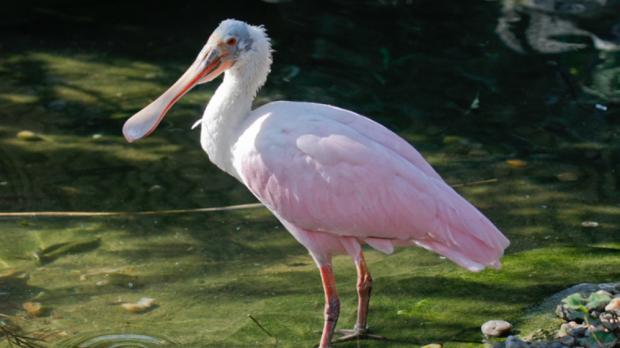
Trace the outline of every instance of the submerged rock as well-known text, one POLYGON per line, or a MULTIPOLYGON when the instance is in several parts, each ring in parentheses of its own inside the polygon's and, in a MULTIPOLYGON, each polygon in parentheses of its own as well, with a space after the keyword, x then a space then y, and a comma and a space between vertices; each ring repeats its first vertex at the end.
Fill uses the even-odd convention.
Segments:
POLYGON ((574 321, 572 321, 561 325, 559 334, 557 335, 561 337, 566 336, 579 337, 585 335, 585 334, 587 330, 587 325, 583 324, 579 324, 574 321))
POLYGON ((132 313, 142 313, 154 308, 155 304, 155 299, 146 297, 144 297, 135 303, 125 303, 121 304, 122 307, 128 311, 132 313))
POLYGON ((559 181, 566 182, 575 181, 579 180, 579 174, 575 172, 560 172, 562 173, 558 173, 556 176, 559 181))
POLYGON ((599 227, 599 223, 595 221, 583 221, 581 224, 582 227, 589 228, 594 228, 599 227))
POLYGON ((31 317, 38 317, 42 315, 44 311, 44 309, 41 303, 37 302, 26 302, 22 304, 22 308, 26 311, 27 315, 31 317))
POLYGON ((510 159, 505 161, 505 163, 511 168, 520 169, 525 168, 529 165, 528 164, 526 161, 518 159, 510 159))
POLYGON ((491 320, 486 322, 481 326, 481 330, 484 335, 488 337, 502 337, 507 335, 511 332, 512 328, 512 324, 506 321, 502 320, 491 320))
POLYGON ((559 342, 563 345, 568 346, 572 346, 576 343, 576 339, 572 336, 564 336, 559 338, 559 342))
POLYGON ((22 130, 16 134, 16 136, 19 140, 26 141, 39 141, 43 140, 43 137, 38 134, 28 130, 22 130))

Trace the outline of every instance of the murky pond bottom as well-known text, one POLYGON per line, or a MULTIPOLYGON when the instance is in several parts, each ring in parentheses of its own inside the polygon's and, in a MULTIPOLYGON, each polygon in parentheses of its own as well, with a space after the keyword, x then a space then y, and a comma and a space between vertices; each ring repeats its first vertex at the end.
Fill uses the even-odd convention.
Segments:
MULTIPOLYGON (((0 221, 3 237, 0 247, 0 313, 6 316, 28 336, 40 338, 50 347, 153 347, 161 343, 194 347, 297 347, 314 345, 322 322, 323 298, 318 272, 306 252, 263 207, 229 212, 105 218, 26 218, 0 221), (248 315, 255 319, 275 337, 268 336, 248 315)), ((448 346, 479 345, 479 325, 490 318, 504 318, 518 324, 519 314, 550 293, 583 281, 608 281, 620 277, 620 244, 614 239, 620 207, 604 206, 581 207, 585 214, 571 219, 571 212, 580 199, 569 199, 558 205, 548 205, 553 193, 536 190, 527 193, 514 192, 510 210, 502 209, 506 204, 496 200, 490 216, 500 225, 512 226, 507 233, 513 242, 500 271, 467 272, 434 254, 415 248, 399 250, 389 257, 370 250, 367 256, 375 281, 370 324, 374 330, 393 339, 390 347, 411 347, 421 343, 442 342, 448 346), (556 235, 545 232, 552 224, 565 233, 556 235), (580 225, 585 219, 596 221, 597 227, 580 225), (524 220, 518 211, 527 211, 530 218, 524 220)), ((355 320, 355 269, 347 257, 337 257, 334 262, 342 305, 341 328, 351 326, 355 320)), ((498 181, 459 188, 484 205, 485 191, 505 190, 521 178, 504 178, 498 181)), ((361 347, 384 347, 378 342, 363 342, 361 347)), ((0 348, 8 345, 0 340, 0 348)))

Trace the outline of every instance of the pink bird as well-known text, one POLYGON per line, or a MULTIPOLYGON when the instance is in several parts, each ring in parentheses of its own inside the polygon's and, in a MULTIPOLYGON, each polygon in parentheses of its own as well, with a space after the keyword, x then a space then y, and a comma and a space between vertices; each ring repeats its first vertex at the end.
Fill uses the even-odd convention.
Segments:
POLYGON ((224 72, 223 81, 209 102, 200 121, 202 147, 214 164, 243 183, 281 222, 299 243, 306 247, 320 270, 325 296, 325 318, 319 348, 330 348, 339 314, 339 303, 331 261, 333 255, 349 254, 357 267, 358 312, 354 330, 343 330, 345 335, 338 340, 381 337, 368 334, 367 319, 372 280, 362 252, 364 244, 387 254, 392 253, 395 247, 416 245, 440 254, 471 271, 479 271, 488 266, 500 268, 499 260, 510 242, 488 219, 450 187, 411 145, 383 126, 359 114, 333 106, 315 103, 283 101, 272 102, 252 110, 252 103, 259 88, 265 83, 272 62, 270 40, 262 26, 253 26, 237 20, 225 20, 214 31, 192 65, 174 84, 157 99, 127 120, 123 128, 124 137, 131 143, 152 133, 173 104, 195 85, 210 81, 224 72))

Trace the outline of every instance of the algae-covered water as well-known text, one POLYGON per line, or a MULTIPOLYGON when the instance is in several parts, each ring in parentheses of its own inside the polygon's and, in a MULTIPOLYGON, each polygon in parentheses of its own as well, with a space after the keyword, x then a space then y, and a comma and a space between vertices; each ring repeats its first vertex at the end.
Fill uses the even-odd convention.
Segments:
MULTIPOLYGON (((490 217, 511 240, 501 271, 470 273, 422 249, 402 249, 389 257, 368 249, 367 258, 375 280, 369 325, 390 342, 346 342, 339 347, 410 347, 437 342, 449 347, 481 345, 480 323, 500 317, 525 331, 527 311, 555 292, 577 283, 619 281, 620 273, 620 4, 615 0, 529 1, 424 1, 416 0, 340 1, 318 2, 310 1, 144 2, 12 2, 0 14, 0 321, 23 335, 43 339, 35 343, 49 347, 105 346, 124 339, 149 346, 170 344, 198 347, 310 347, 317 343, 323 315, 323 297, 319 274, 307 253, 264 208, 204 212, 196 210, 256 202, 245 188, 210 164, 200 147, 198 131, 189 131, 218 83, 201 86, 180 101, 154 135, 130 146, 120 134, 123 121, 157 96, 183 72, 220 20, 232 17, 267 26, 275 51, 272 73, 255 104, 281 99, 314 101, 339 105, 372 117, 414 144, 448 182, 490 217), (156 303, 138 314, 125 309, 143 298, 153 298, 156 303), (58 215, 9 215, 48 211, 58 215)), ((355 269, 347 257, 338 257, 334 260, 342 306, 339 328, 353 326, 355 319, 355 269)))

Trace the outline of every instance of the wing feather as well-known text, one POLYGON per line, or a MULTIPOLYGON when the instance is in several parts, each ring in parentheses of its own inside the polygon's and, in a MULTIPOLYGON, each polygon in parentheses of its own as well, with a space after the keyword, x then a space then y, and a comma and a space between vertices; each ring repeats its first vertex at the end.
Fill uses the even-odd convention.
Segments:
POLYGON ((441 178, 413 147, 384 127, 364 117, 345 110, 319 104, 280 102, 270 104, 255 111, 256 116, 233 150, 236 168, 242 180, 255 195, 281 218, 302 229, 365 239, 369 238, 399 241, 414 241, 424 247, 441 253, 471 269, 495 262, 509 242, 488 219, 444 182, 441 178), (484 250, 471 254, 476 248, 484 250))

